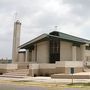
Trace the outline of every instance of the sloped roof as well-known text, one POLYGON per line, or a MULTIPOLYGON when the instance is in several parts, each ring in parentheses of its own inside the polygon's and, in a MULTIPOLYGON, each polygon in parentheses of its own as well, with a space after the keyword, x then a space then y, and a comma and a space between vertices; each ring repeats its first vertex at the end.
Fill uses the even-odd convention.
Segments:
POLYGON ((25 43, 20 46, 19 47, 19 48, 23 48, 29 45, 39 41, 47 37, 49 35, 45 34, 43 34, 39 36, 25 43))
POLYGON ((19 48, 23 48, 37 42, 46 38, 49 39, 51 37, 53 37, 60 38, 60 39, 69 41, 81 43, 86 44, 84 43, 89 43, 89 40, 81 38, 67 34, 60 32, 54 31, 49 34, 43 34, 37 37, 36 38, 29 41, 25 43, 20 46, 19 47, 19 48), (56 33, 59 35, 54 35, 56 33), (52 33, 54 34, 51 34, 52 33))
POLYGON ((78 37, 70 35, 60 32, 59 31, 59 36, 63 39, 73 41, 84 43, 88 43, 89 41, 89 40, 78 37))

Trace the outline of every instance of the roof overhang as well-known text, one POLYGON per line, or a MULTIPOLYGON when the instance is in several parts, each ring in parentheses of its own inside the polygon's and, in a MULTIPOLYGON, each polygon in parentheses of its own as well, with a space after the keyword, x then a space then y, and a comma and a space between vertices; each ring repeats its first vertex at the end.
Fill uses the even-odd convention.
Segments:
POLYGON ((48 34, 43 34, 39 36, 34 39, 32 39, 32 40, 25 43, 18 47, 21 49, 27 49, 31 47, 33 47, 34 44, 40 42, 48 40, 52 38, 60 38, 58 39, 62 40, 75 43, 80 44, 85 44, 89 43, 89 40, 88 40, 81 38, 70 35, 59 32, 58 31, 59 35, 59 36, 52 35, 48 34))
POLYGON ((43 34, 39 36, 34 39, 31 39, 33 40, 26 42, 28 43, 25 43, 18 47, 21 49, 26 49, 30 48, 33 44, 44 41, 48 39, 48 35, 47 34, 43 34))

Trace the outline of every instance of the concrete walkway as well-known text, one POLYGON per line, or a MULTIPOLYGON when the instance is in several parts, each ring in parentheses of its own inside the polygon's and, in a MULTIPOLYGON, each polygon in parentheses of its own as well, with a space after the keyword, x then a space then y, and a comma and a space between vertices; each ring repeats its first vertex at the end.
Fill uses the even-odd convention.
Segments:
MULTIPOLYGON (((72 79, 53 79, 50 77, 31 77, 17 78, 10 78, 4 77, 0 77, 0 80, 7 80, 20 81, 27 81, 40 82, 53 83, 71 83, 72 81, 72 79)), ((89 83, 90 81, 90 79, 74 79, 73 82, 76 83, 89 83)))
MULTIPOLYGON (((20 81, 27 81, 40 82, 53 83, 71 83, 72 81, 72 79, 56 79, 49 77, 31 77, 27 76, 23 77, 19 78, 21 77, 4 77, 0 76, 0 80, 7 80, 20 81)), ((73 82, 76 83, 90 83, 90 79, 73 79, 73 82)), ((77 73, 74 75, 90 75, 90 72, 82 72, 81 73, 77 73)))

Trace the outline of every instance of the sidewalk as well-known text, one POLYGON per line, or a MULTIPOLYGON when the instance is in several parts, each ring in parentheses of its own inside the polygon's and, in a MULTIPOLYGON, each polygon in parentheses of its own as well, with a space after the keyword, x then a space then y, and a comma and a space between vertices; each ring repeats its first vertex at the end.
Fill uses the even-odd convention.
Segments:
MULTIPOLYGON (((62 83, 63 84, 64 83, 69 84, 67 83, 72 83, 72 79, 53 79, 50 77, 27 77, 27 76, 23 78, 12 78, 4 77, 0 77, 0 80, 5 81, 6 80, 19 81, 26 81, 39 82, 52 83, 62 83)), ((90 79, 73 79, 73 82, 76 83, 90 83, 90 79)))

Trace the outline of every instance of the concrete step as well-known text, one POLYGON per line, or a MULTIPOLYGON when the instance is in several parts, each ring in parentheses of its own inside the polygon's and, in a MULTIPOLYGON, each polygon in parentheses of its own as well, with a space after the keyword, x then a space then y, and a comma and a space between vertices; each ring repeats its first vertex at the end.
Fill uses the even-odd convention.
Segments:
POLYGON ((2 75, 9 75, 13 74, 13 75, 17 74, 21 75, 19 74, 29 74, 27 73, 6 73, 2 75))
POLYGON ((86 72, 90 72, 90 67, 86 67, 88 66, 84 67, 84 71, 86 72))
POLYGON ((4 77, 13 78, 24 78, 26 76, 21 76, 9 75, 0 75, 0 77, 4 77))
POLYGON ((25 72, 19 71, 21 72, 14 71, 16 72, 6 72, 9 73, 28 73, 30 71, 23 71, 25 72))
POLYGON ((85 72, 90 72, 90 69, 84 69, 85 72))
POLYGON ((82 73, 78 73, 71 75, 73 74, 55 74, 51 75, 51 78, 58 79, 72 79, 73 76, 73 79, 90 79, 90 73, 89 75, 90 72, 80 72, 82 73))
POLYGON ((3 75, 12 76, 27 76, 27 74, 5 74, 3 75))
POLYGON ((6 73, 3 74, 3 76, 27 76, 29 72, 29 69, 18 69, 20 70, 15 70, 10 72, 10 71, 6 73))
POLYGON ((28 71, 30 69, 16 69, 18 70, 14 70, 13 72, 17 71, 18 72, 23 71, 21 72, 26 71, 28 71))

